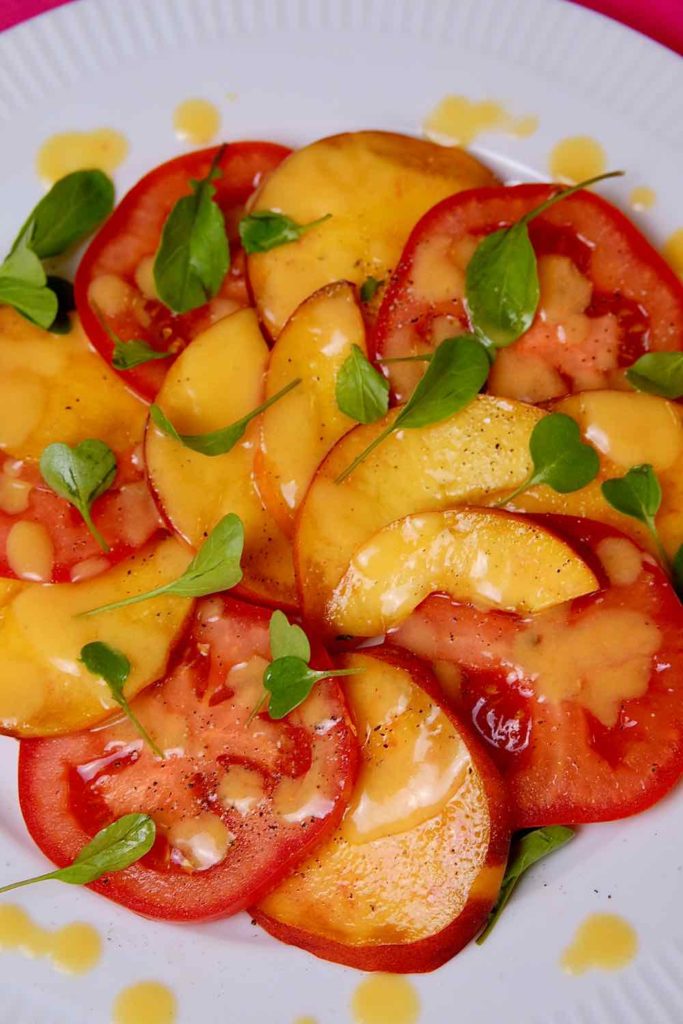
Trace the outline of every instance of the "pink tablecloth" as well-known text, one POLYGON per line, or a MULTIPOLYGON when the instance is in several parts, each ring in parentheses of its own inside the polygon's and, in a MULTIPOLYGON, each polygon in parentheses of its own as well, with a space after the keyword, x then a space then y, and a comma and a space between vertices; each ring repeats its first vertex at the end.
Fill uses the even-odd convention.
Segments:
MULTIPOLYGON (((683 55, 683 0, 572 0, 616 19, 648 35, 683 55)), ((70 0, 0 0, 0 30, 8 27, 69 1, 70 0)))

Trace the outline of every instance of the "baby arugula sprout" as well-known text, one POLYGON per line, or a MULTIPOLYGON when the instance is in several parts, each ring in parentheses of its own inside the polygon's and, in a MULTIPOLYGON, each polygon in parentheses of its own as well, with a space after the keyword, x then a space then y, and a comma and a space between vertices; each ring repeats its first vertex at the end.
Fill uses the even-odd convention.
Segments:
POLYGON ((578 425, 571 417, 561 413, 551 413, 541 419, 534 428, 530 437, 529 446, 533 467, 527 479, 513 491, 494 503, 492 507, 502 507, 532 487, 543 484, 562 494, 569 493, 583 488, 597 476, 600 466, 599 456, 592 446, 583 442, 578 425))
POLYGON ((520 835, 512 849, 497 901, 491 912, 486 925, 476 941, 480 945, 484 942, 497 922, 522 876, 527 870, 543 858, 567 844, 575 835, 574 829, 562 826, 547 826, 532 830, 520 835))
POLYGON ((336 479, 337 485, 346 479, 368 455, 392 433, 398 430, 419 428, 442 421, 469 404, 483 387, 488 375, 490 364, 486 351, 477 339, 470 334, 444 340, 435 350, 425 373, 410 399, 393 419, 336 479))
POLYGON ((98 318, 103 329, 114 345, 111 362, 115 370, 126 371, 152 361, 169 359, 173 353, 153 349, 148 343, 141 339, 123 340, 106 322, 98 309, 98 318))
POLYGON ((305 233, 331 218, 329 213, 313 221, 303 224, 299 224, 289 217, 279 212, 271 210, 260 210, 248 214, 242 218, 239 224, 239 234, 244 250, 249 254, 266 252, 282 245, 297 241, 305 233))
POLYGON ((640 391, 656 395, 668 399, 673 400, 683 397, 683 352, 651 352, 643 355, 626 371, 626 377, 633 387, 640 391))
POLYGON ((389 399, 389 383, 371 364, 359 346, 353 345, 352 350, 339 370, 336 379, 336 403, 341 412, 360 423, 367 424, 375 421, 387 414, 389 399))
MULTIPOLYGON (((311 652, 310 644, 304 630, 296 624, 290 624, 284 612, 277 610, 272 613, 269 625, 269 637, 271 657, 272 661, 292 656, 301 659, 306 663, 310 660, 311 652)), ((263 695, 248 717, 246 724, 247 726, 263 709, 268 700, 268 693, 264 690, 263 695)))
POLYGON ((183 574, 177 579, 150 591, 138 594, 79 613, 80 618, 114 610, 164 595, 172 595, 189 598, 197 598, 230 589, 240 582, 242 575, 240 563, 244 544, 244 529, 241 519, 235 513, 229 513, 221 519, 211 532, 183 574))
POLYGON ((194 435, 180 434, 158 405, 152 404, 150 411, 151 420, 160 431, 184 446, 200 454, 213 457, 228 453, 243 436, 250 422, 301 383, 301 378, 296 378, 275 394, 240 419, 225 427, 208 433, 194 435))
POLYGON ((672 568, 668 556, 660 538, 655 519, 662 500, 662 491, 652 465, 642 464, 632 468, 622 477, 605 480, 601 488, 603 496, 610 506, 619 512, 639 521, 645 525, 653 540, 661 562, 668 569, 672 568))
POLYGON ((92 520, 91 509, 93 502, 111 486, 115 478, 117 469, 116 457, 107 444, 97 439, 87 439, 72 448, 67 443, 52 443, 45 448, 40 457, 40 472, 45 482, 56 494, 65 499, 78 510, 90 532, 105 553, 109 552, 108 544, 92 520))
POLYGON ((182 197, 174 205, 164 224, 159 247, 154 260, 153 273, 158 296, 165 305, 176 313, 184 313, 204 305, 218 293, 230 265, 229 245, 223 213, 214 199, 216 191, 213 182, 223 175, 219 165, 226 148, 221 146, 214 158, 206 177, 200 180, 190 179, 191 194, 182 197))
POLYGON ((146 730, 132 710, 124 694, 124 686, 130 675, 131 667, 129 659, 120 651, 103 642, 93 641, 82 647, 80 654, 80 660, 90 673, 103 679, 107 684, 112 696, 136 730, 157 757, 163 760, 165 756, 146 730))
POLYGON ((41 261, 60 255, 91 233, 113 208, 114 194, 112 181, 100 170, 83 170, 67 175, 56 182, 29 215, 16 238, 9 255, 0 265, 0 302, 11 306, 29 320, 46 329, 52 326, 58 313, 61 295, 47 278, 41 261))
POLYGON ((74 885, 87 885, 97 880, 103 875, 123 870, 138 861, 149 852, 155 842, 156 828, 153 818, 144 814, 132 813, 123 816, 99 831, 91 841, 84 846, 70 865, 41 875, 0 887, 0 894, 44 880, 55 880, 74 885))
POLYGON ((510 345, 529 329, 535 317, 540 297, 540 291, 536 256, 529 237, 528 224, 552 206, 578 191, 598 182, 622 175, 621 170, 600 175, 559 191, 511 225, 488 234, 478 245, 467 267, 465 285, 466 303, 475 332, 486 345, 494 349, 510 345))
POLYGON ((379 280, 372 276, 368 276, 361 285, 359 290, 359 294, 361 302, 366 304, 371 302, 374 298, 379 289, 383 286, 385 280, 379 280))

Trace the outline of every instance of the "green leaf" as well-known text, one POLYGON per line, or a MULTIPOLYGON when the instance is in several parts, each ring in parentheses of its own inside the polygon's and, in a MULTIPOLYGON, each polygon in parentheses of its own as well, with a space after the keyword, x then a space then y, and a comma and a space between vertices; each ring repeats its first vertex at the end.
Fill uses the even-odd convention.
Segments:
POLYGON ((244 249, 248 254, 265 252, 282 245, 297 241, 304 233, 321 224, 330 218, 331 213, 305 224, 299 224, 284 214, 270 210, 262 210, 250 213, 243 217, 239 224, 239 234, 244 249))
POLYGON ((368 303, 372 301, 378 291, 384 283, 384 280, 379 280, 372 276, 368 276, 360 287, 359 293, 361 302, 368 303))
POLYGON ((534 319, 540 296, 540 290, 535 253, 531 244, 526 223, 520 222, 510 227, 492 232, 479 243, 467 267, 466 274, 466 300, 472 322, 475 328, 489 344, 497 348, 510 345, 529 329, 534 319))
POLYGON ((268 408, 301 383, 301 378, 296 378, 267 400, 236 422, 218 430, 196 435, 180 434, 158 405, 152 404, 150 414, 152 421, 159 430, 182 445, 200 454, 212 457, 227 454, 243 436, 249 423, 268 408))
POLYGON ((31 237, 29 225, 16 240, 13 249, 0 266, 0 279, 9 279, 22 282, 27 285, 41 287, 46 284, 46 275, 40 259, 33 251, 30 244, 31 237))
POLYGON ((19 234, 18 240, 28 231, 30 235, 30 247, 39 259, 44 259, 60 255, 93 232, 98 225, 112 212, 114 204, 114 188, 112 180, 100 170, 78 170, 59 179, 39 202, 27 219, 19 234))
POLYGON ((531 867, 546 856, 567 844, 575 835, 574 830, 563 826, 546 826, 521 835, 511 853, 497 902, 492 910, 484 930, 476 940, 479 945, 486 939, 495 925, 523 874, 531 867))
POLYGON ((229 246, 224 219, 221 209, 213 200, 216 190, 212 183, 221 173, 217 166, 224 150, 220 150, 204 180, 190 182, 192 193, 177 200, 163 227, 160 245, 155 258, 153 270, 157 293, 162 302, 176 313, 184 313, 204 305, 218 293, 229 267, 230 259, 229 246))
POLYGON ((112 355, 112 366, 119 371, 126 371, 149 362, 171 358, 171 353, 156 350, 143 340, 139 339, 132 339, 128 341, 117 339, 114 346, 114 351, 112 355))
POLYGON ((73 447, 63 443, 53 443, 45 448, 40 459, 40 470, 44 480, 52 490, 71 504, 78 510, 92 535, 105 553, 109 551, 108 545, 92 521, 91 504, 111 486, 116 475, 117 465, 115 456, 110 447, 98 439, 88 439, 73 447))
POLYGON ((646 526, 654 541, 662 564, 668 569, 670 568, 669 558, 659 536, 655 520, 662 501, 662 491, 652 465, 644 464, 631 468, 622 478, 612 478, 604 481, 601 488, 604 499, 617 511, 641 522, 646 526))
POLYGON ((490 367, 490 362, 484 346, 472 335, 462 335, 442 342, 434 352, 425 373, 410 399, 397 416, 353 461, 336 479, 335 483, 339 484, 350 475, 364 459, 394 431, 405 428, 414 429, 442 421, 466 406, 476 397, 486 381, 490 367))
POLYGON ((529 445, 533 466, 530 476, 514 491, 495 503, 495 507, 500 507, 536 485, 545 484, 559 493, 569 493, 583 488, 597 476, 600 468, 599 456, 592 446, 583 442, 578 424, 570 417, 561 413, 550 413, 538 422, 532 432, 529 445))
POLYGON ((70 332, 72 324, 69 314, 75 310, 74 288, 72 282, 62 277, 54 275, 47 275, 47 286, 56 296, 58 305, 56 317, 50 326, 51 333, 66 334, 70 332))
POLYGON ((240 562, 244 544, 244 528, 239 516, 230 512, 218 522, 181 577, 154 590, 139 594, 80 613, 83 617, 114 610, 166 594, 190 598, 197 598, 230 589, 240 582, 242 575, 240 562))
POLYGON ((100 641, 95 641, 85 645, 80 651, 80 660, 92 674, 101 678, 107 683, 113 698, 117 702, 141 737, 150 747, 157 757, 164 759, 164 755, 132 710, 124 694, 124 686, 130 674, 131 666, 128 657, 120 651, 100 641))
POLYGON ((372 365, 358 345, 353 345, 352 350, 338 372, 336 382, 336 402, 341 412, 353 419, 364 424, 373 422, 385 415, 388 409, 389 395, 389 383, 372 365))
POLYGON ((273 660, 264 672, 264 687, 269 693, 268 714, 273 719, 278 720, 284 717, 306 700, 316 683, 327 678, 357 674, 358 670, 354 669, 340 670, 334 669, 319 671, 311 669, 303 658, 295 656, 286 656, 273 660))
POLYGON ((131 812, 104 828, 87 844, 83 847, 71 865, 42 875, 4 886, 0 890, 0 894, 43 880, 57 880, 65 883, 79 885, 92 883, 103 875, 126 869, 147 854, 154 844, 156 833, 155 824, 151 816, 131 812))
POLYGON ((45 329, 49 328, 57 315, 58 307, 58 298, 46 285, 46 276, 40 261, 30 248, 30 227, 17 240, 13 251, 0 265, 0 304, 9 305, 32 322, 45 329))
POLYGON ((626 372, 627 380, 638 390, 673 400, 683 397, 683 352, 651 352, 640 357, 626 372))
POLYGON ((281 610, 277 610, 272 613, 269 625, 269 631, 271 659, 275 660, 290 656, 299 658, 308 663, 311 656, 311 650, 309 641, 303 629, 295 624, 290 624, 285 614, 281 610))

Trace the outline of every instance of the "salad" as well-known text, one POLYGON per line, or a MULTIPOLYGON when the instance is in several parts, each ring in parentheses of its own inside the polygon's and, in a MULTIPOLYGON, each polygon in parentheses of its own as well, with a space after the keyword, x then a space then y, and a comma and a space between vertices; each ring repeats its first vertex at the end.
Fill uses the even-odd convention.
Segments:
POLYGON ((527 867, 571 840, 577 826, 636 815, 667 795, 683 773, 683 428, 683 284, 634 225, 592 187, 614 174, 577 185, 506 185, 468 152, 397 134, 362 130, 322 139, 294 152, 272 142, 237 142, 180 156, 153 169, 115 206, 113 183, 100 170, 80 170, 59 180, 25 220, 0 270, 0 728, 19 741, 19 799, 28 832, 55 867, 36 879, 8 880, 0 892, 48 879, 89 887, 139 914, 178 922, 224 918, 244 910, 271 935, 327 959, 368 971, 432 971, 491 930, 527 867), (73 283, 58 275, 59 260, 87 240, 73 283))

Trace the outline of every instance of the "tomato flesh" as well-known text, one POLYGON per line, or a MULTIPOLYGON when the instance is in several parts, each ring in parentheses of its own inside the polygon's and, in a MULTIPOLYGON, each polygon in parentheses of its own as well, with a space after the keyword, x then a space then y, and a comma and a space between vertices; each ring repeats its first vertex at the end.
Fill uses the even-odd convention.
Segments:
MULTIPOLYGON (((442 596, 430 596, 392 638, 425 658, 456 662, 463 672, 459 701, 509 781, 516 828, 609 820, 640 812, 664 796, 683 774, 683 608, 662 569, 644 552, 637 576, 626 582, 605 581, 598 591, 541 614, 527 617, 457 604, 442 596), (576 681, 575 692, 548 692, 548 680, 576 681), (549 652, 546 660, 541 660, 539 644, 549 652)), ((599 558, 603 541, 625 540, 616 530, 595 522, 559 516, 541 516, 537 518, 570 540, 580 553, 599 558)))
MULTIPOLYGON (((591 294, 579 317, 569 314, 549 323, 543 311, 543 299, 534 323, 522 338, 499 354, 500 363, 510 362, 509 379, 503 382, 494 370, 489 386, 496 393, 526 400, 545 400, 582 390, 613 385, 620 367, 629 365, 646 351, 679 350, 683 333, 683 286, 673 271, 634 226, 617 209, 596 194, 582 191, 559 202, 529 223, 530 238, 538 257, 564 257, 585 280, 591 294), (513 392, 523 356, 540 363, 552 377, 552 384, 544 381, 530 399, 522 392, 513 392)), ((445 337, 470 328, 464 297, 464 271, 478 241, 494 230, 513 224, 557 191, 556 185, 522 185, 471 190, 448 199, 431 209, 413 230, 383 301, 372 340, 375 356, 393 358, 428 352, 445 337), (436 271, 442 284, 433 286, 436 271)), ((406 400, 421 372, 412 364, 387 364, 387 371, 398 400, 406 400)))
POLYGON ((216 202, 224 213, 231 249, 231 266, 218 295, 206 305, 184 314, 175 314, 156 298, 143 291, 136 276, 143 261, 152 258, 157 251, 164 222, 177 200, 191 191, 190 181, 205 178, 219 148, 215 147, 181 156, 159 166, 144 177, 124 198, 90 245, 81 262, 75 280, 76 307, 90 340, 107 361, 111 361, 114 344, 105 326, 123 340, 141 339, 157 351, 171 353, 171 358, 149 362, 121 373, 127 384, 142 397, 150 401, 155 397, 172 359, 198 334, 222 316, 249 304, 244 255, 239 243, 237 227, 247 201, 265 175, 275 168, 290 152, 286 147, 267 142, 238 142, 227 145, 219 165, 223 175, 214 181, 216 202), (116 309, 95 308, 93 304, 93 281, 113 278, 122 290, 123 298, 116 309))
POLYGON ((150 854, 131 868, 94 883, 93 888, 142 915, 177 920, 198 920, 230 915, 257 901, 279 882, 313 846, 334 829, 348 801, 356 770, 356 745, 339 685, 332 679, 318 684, 307 701, 282 721, 272 721, 265 712, 246 722, 262 693, 262 674, 269 658, 268 611, 225 597, 213 597, 199 603, 185 644, 170 675, 135 699, 133 710, 165 753, 164 761, 155 757, 126 720, 117 720, 106 727, 49 740, 31 740, 20 743, 20 803, 30 833, 42 850, 58 865, 66 864, 102 826, 128 812, 151 813, 157 825, 157 840, 150 854))

